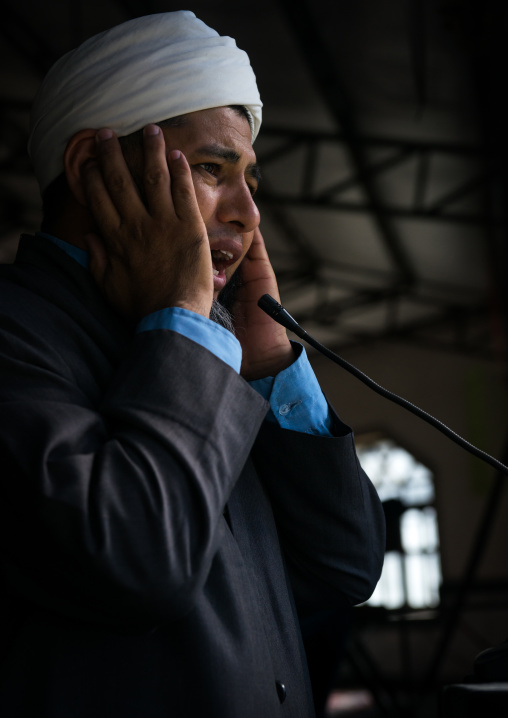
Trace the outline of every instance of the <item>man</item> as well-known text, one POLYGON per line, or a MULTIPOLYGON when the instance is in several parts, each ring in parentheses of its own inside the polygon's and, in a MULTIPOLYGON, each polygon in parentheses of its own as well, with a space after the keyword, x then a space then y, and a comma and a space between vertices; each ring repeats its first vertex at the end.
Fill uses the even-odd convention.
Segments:
POLYGON ((267 292, 278 297, 275 278, 259 231, 259 214, 253 199, 260 176, 252 145, 260 124, 260 100, 246 55, 187 12, 141 17, 90 40, 58 63, 44 83, 34 106, 30 150, 45 202, 44 233, 22 238, 16 262, 2 272, 0 325, 2 488, 2 578, 11 616, 3 655, 0 706, 1 716, 144 718, 211 716, 219 718, 308 717, 314 713, 296 613, 357 603, 369 597, 381 572, 384 524, 379 499, 357 463, 351 432, 327 406, 300 346, 292 347, 284 331, 257 308, 258 297, 267 292), (208 316, 227 324, 227 315, 216 300, 237 269, 242 282, 230 303, 236 336, 208 316))

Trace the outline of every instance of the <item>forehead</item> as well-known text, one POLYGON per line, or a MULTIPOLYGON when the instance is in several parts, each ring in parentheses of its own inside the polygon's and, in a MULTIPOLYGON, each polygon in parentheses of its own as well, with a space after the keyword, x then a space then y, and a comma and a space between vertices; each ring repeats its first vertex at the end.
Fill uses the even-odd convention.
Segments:
POLYGON ((194 151, 205 145, 217 144, 233 149, 244 159, 248 162, 255 162, 255 155, 251 141, 251 129, 248 119, 238 111, 229 107, 220 107, 195 112, 184 115, 177 126, 162 129, 169 149, 182 149, 186 153, 194 151))

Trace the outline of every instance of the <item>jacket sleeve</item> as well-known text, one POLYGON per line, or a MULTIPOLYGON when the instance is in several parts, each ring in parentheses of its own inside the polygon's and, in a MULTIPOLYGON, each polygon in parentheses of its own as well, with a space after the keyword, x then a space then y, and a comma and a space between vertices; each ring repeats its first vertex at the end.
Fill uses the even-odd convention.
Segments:
POLYGON ((66 338, 29 333, 23 326, 8 326, 0 331, 0 449, 3 465, 1 492, 3 578, 12 593, 60 615, 123 624, 128 620, 145 624, 181 617, 192 608, 194 598, 206 580, 223 527, 223 508, 249 454, 268 405, 234 370, 191 340, 170 331, 158 330, 138 334, 97 404, 73 378, 59 347, 66 338))
POLYGON ((258 436, 254 452, 255 462, 271 500, 290 579, 299 611, 304 611, 340 605, 354 605, 369 599, 381 574, 385 547, 385 525, 383 509, 376 491, 361 467, 356 454, 352 432, 332 411, 332 437, 319 436, 284 430, 273 423, 265 422, 258 436))

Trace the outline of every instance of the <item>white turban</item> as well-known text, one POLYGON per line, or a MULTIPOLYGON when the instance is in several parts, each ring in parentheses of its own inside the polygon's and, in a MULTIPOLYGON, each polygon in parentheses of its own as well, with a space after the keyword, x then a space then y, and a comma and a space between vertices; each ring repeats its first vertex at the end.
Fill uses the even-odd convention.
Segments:
POLYGON ((64 170, 63 153, 69 140, 78 130, 108 127, 122 137, 150 124, 187 113, 222 106, 243 105, 250 114, 253 142, 261 124, 261 102, 254 75, 247 54, 238 48, 232 38, 220 36, 188 10, 151 15, 131 20, 95 36, 61 58, 48 73, 36 97, 31 114, 31 129, 28 148, 42 192, 64 170))

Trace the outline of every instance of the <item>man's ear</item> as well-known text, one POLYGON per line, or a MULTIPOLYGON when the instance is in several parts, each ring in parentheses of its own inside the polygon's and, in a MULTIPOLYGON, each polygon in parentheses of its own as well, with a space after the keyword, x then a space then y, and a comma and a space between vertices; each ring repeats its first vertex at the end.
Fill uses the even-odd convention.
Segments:
POLYGON ((82 168, 87 161, 96 159, 96 142, 95 137, 97 131, 92 129, 78 131, 68 142, 64 154, 64 169, 68 185, 76 201, 82 206, 87 207, 87 201, 82 180, 82 168))

